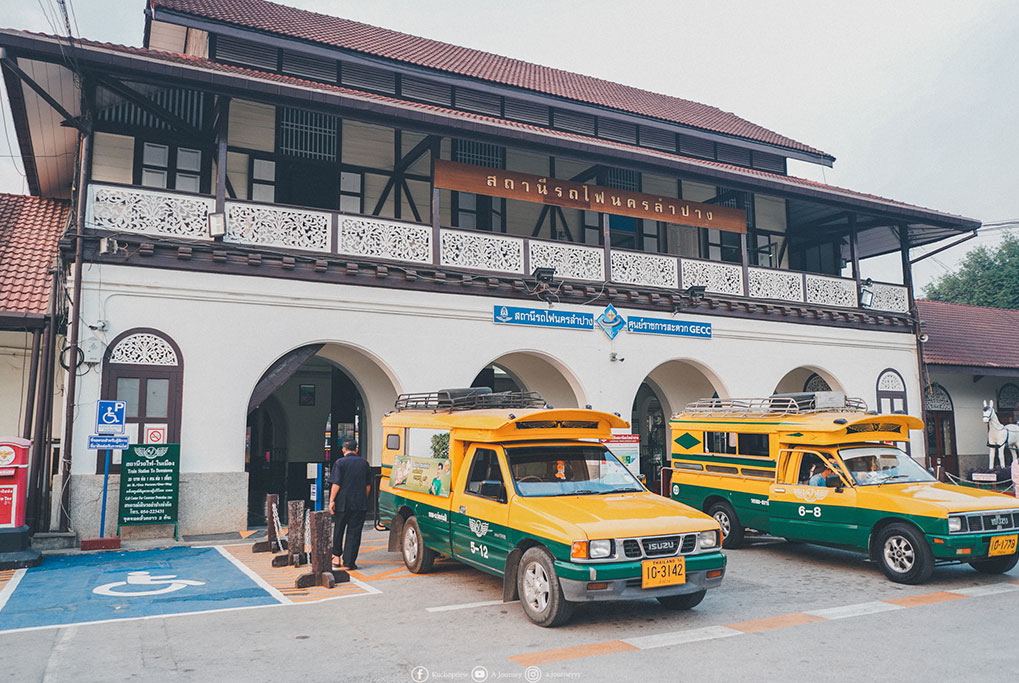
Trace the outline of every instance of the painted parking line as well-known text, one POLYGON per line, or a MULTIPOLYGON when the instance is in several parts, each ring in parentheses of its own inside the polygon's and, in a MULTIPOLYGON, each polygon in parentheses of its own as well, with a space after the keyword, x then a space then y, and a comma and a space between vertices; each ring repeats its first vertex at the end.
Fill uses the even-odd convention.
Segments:
POLYGON ((839 619, 936 604, 955 600, 1001 594, 1019 590, 1017 582, 965 588, 856 604, 783 615, 725 625, 671 632, 527 653, 510 656, 509 660, 524 667, 615 653, 651 649, 737 636, 839 619))
POLYGON ((117 620, 278 605, 279 601, 213 548, 176 548, 48 557, 44 563, 25 572, 16 586, 9 582, 10 593, 0 612, 0 631, 7 631, 117 620))
POLYGON ((501 600, 491 600, 487 601, 432 607, 426 608, 426 612, 440 612, 474 608, 507 604, 501 600))

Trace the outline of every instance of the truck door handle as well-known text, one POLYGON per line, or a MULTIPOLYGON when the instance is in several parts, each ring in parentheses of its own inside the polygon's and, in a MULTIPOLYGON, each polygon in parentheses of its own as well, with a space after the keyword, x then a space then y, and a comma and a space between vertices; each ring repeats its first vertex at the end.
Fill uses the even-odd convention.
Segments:
POLYGON ((777 493, 784 493, 786 489, 782 488, 776 488, 773 490, 777 493))

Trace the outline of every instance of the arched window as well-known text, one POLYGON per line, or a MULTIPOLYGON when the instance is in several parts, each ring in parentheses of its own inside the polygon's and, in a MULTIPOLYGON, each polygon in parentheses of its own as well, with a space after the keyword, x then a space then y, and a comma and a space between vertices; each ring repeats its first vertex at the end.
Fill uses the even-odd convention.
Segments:
MULTIPOLYGON (((890 413, 897 412, 908 413, 907 397, 905 383, 901 374, 892 368, 887 368, 879 374, 876 389, 877 407, 878 413, 890 413)), ((910 445, 907 440, 903 445, 905 451, 910 454, 910 445)))
POLYGON ((831 387, 825 379, 816 373, 812 373, 805 382, 803 391, 809 393, 827 391, 831 391, 831 387))
MULTIPOLYGON (((182 394, 183 358, 179 348, 173 340, 157 330, 145 328, 135 328, 117 336, 107 349, 104 360, 101 398, 126 402, 126 431, 130 443, 179 443, 182 394)), ((104 451, 97 451, 97 473, 103 473, 105 457, 104 451)), ((115 452, 111 472, 119 472, 119 452, 115 452)))
POLYGON ((1019 387, 1011 383, 1007 383, 1000 388, 998 392, 995 407, 999 421, 1004 424, 1017 423, 1016 409, 1019 405, 1019 387))
POLYGON ((926 397, 926 429, 927 445, 931 464, 939 466, 946 471, 958 476, 958 462, 954 424, 954 407, 950 396, 945 388, 938 384, 934 384, 929 387, 926 397))

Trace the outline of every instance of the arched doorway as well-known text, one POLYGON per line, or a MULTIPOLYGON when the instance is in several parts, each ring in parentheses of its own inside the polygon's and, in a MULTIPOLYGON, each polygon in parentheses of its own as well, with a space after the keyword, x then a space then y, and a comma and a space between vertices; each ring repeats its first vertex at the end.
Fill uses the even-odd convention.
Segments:
POLYGON ((670 417, 684 409, 686 405, 699 399, 717 396, 728 397, 728 391, 714 372, 697 362, 690 360, 672 360, 658 366, 648 374, 638 389, 633 402, 631 416, 631 432, 640 435, 640 473, 644 475, 649 489, 658 492, 668 489, 669 471, 662 468, 669 465, 672 448, 672 435, 669 426, 670 417))
POLYGON ((519 392, 525 391, 523 383, 514 376, 511 371, 496 363, 492 363, 482 369, 471 384, 472 387, 486 387, 490 389, 494 392, 502 392, 506 391, 519 392))
POLYGON ((939 478, 942 470, 957 476, 959 475, 958 460, 956 445, 954 418, 954 407, 950 396, 945 388, 938 384, 932 384, 929 389, 926 399, 926 428, 928 455, 928 463, 937 467, 939 478))
POLYGON ((359 452, 376 468, 381 464, 373 448, 379 437, 377 419, 394 405, 398 390, 387 367, 363 350, 337 343, 317 343, 295 349, 280 357, 265 371, 253 390, 248 409, 245 468, 248 473, 248 525, 265 525, 265 495, 272 492, 279 496, 281 522, 286 520, 286 501, 302 499, 313 509, 325 498, 320 494, 312 501, 312 485, 316 484, 319 465, 325 477, 332 458, 339 454, 342 441, 350 437, 358 443, 359 452))
POLYGON ((809 366, 801 366, 786 373, 777 383, 773 393, 794 393, 803 392, 812 393, 820 391, 844 391, 842 384, 829 372, 820 368, 809 366))
POLYGON ((546 354, 534 351, 518 351, 501 356, 482 368, 473 381, 472 386, 487 386, 496 391, 536 391, 550 404, 558 408, 576 408, 585 405, 584 393, 576 376, 560 361, 546 354))

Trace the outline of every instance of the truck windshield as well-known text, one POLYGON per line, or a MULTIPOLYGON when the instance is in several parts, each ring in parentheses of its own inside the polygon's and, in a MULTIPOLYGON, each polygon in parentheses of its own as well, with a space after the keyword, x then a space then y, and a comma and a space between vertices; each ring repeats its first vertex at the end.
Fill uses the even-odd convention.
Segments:
POLYGON ((525 497, 584 495, 642 491, 643 487, 623 464, 609 451, 602 446, 592 445, 577 446, 547 446, 507 448, 506 452, 511 475, 518 494, 525 497))
POLYGON ((857 485, 865 486, 889 483, 902 483, 935 481, 934 477, 920 466, 916 461, 900 449, 888 446, 862 446, 838 449, 839 454, 857 485))

